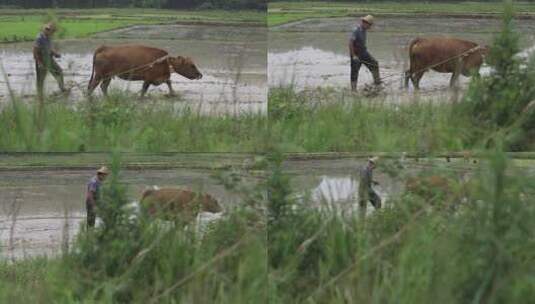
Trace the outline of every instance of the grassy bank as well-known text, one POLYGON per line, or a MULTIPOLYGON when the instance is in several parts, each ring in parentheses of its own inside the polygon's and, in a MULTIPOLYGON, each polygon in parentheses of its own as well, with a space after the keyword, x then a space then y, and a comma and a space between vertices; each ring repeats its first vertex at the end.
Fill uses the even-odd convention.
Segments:
MULTIPOLYGON (((508 122, 501 125, 490 124, 488 118, 484 117, 484 122, 470 113, 477 112, 482 116, 480 109, 467 109, 473 106, 469 99, 454 105, 448 100, 425 99, 397 104, 385 103, 380 97, 372 98, 349 94, 342 91, 327 91, 320 89, 309 91, 297 92, 292 88, 270 88, 268 103, 270 134, 273 140, 284 152, 361 152, 376 151, 393 153, 402 151, 421 155, 446 153, 450 151, 479 150, 496 144, 495 140, 499 137, 505 140, 508 152, 533 151, 535 144, 532 127, 534 114, 532 106, 527 106, 531 97, 516 97, 522 100, 522 105, 515 110, 518 114, 511 114, 508 122)), ((479 101, 480 89, 473 87, 468 98, 479 101)), ((510 97, 505 97, 498 103, 512 104, 510 97)), ((502 111, 512 111, 514 107, 505 107, 502 111)), ((522 93, 532 94, 528 90, 522 93)))
MULTIPOLYGON (((90 303, 215 303, 265 303, 267 298, 267 278, 265 221, 259 208, 264 197, 254 185, 243 191, 243 200, 226 207, 225 213, 220 220, 201 226, 182 221, 180 217, 172 221, 163 222, 144 215, 133 216, 132 210, 123 208, 128 202, 126 187, 118 180, 120 164, 116 158, 111 163, 112 172, 103 187, 101 201, 97 213, 103 224, 89 231, 82 228, 71 248, 65 244, 60 255, 53 257, 38 257, 12 262, 0 261, 0 302, 5 303, 71 303, 75 302, 90 303)), ((229 190, 242 188, 241 181, 231 178, 221 177, 221 181, 229 190)))
POLYGON ((30 104, 22 103, 16 100, 0 109, 0 151, 64 151, 68 152, 107 151, 117 148, 123 151, 146 152, 263 152, 267 130, 267 116, 259 114, 245 114, 237 116, 226 115, 214 116, 201 115, 195 108, 175 109, 167 101, 139 102, 132 102, 137 98, 132 95, 119 93, 106 99, 85 100, 75 107, 62 101, 48 100, 42 108, 35 102, 30 104))
MULTIPOLYGON (((385 303, 394 298, 400 303, 495 303, 502 302, 527 303, 535 296, 532 281, 535 271, 535 221, 535 184, 530 171, 513 167, 504 154, 488 151, 485 158, 468 180, 431 167, 417 177, 439 176, 447 182, 431 187, 421 183, 395 197, 389 198, 389 204, 365 217, 355 212, 340 213, 338 204, 322 209, 313 208, 317 203, 306 198, 296 199, 294 193, 302 189, 291 189, 291 179, 281 168, 283 158, 278 154, 270 154, 269 175, 266 183, 246 188, 233 176, 221 177, 223 184, 243 197, 232 209, 228 208, 222 218, 210 224, 199 233, 192 225, 184 229, 180 220, 164 225, 146 217, 132 218, 130 212, 122 207, 127 201, 125 188, 118 179, 118 161, 112 161, 112 173, 103 190, 102 225, 90 232, 81 231, 72 247, 64 246, 62 256, 31 258, 14 262, 0 261, 0 301, 8 303, 49 303, 54 302, 115 303, 385 303)), ((396 176, 401 179, 407 177, 397 169, 396 176)))
MULTIPOLYGON (((348 3, 309 1, 300 1, 298 2, 275 2, 269 3, 268 10, 268 26, 274 26, 296 21, 312 18, 359 16, 364 14, 401 16, 405 15, 410 16, 432 14, 454 16, 452 15, 491 16, 500 18, 503 7, 503 3, 499 2, 456 2, 432 3, 410 2, 371 2, 348 3)), ((516 2, 515 7, 518 16, 523 16, 535 18, 535 4, 526 2, 516 2)))
MULTIPOLYGON (((211 169, 237 167, 258 169, 258 164, 254 163, 262 160, 264 156, 248 153, 228 153, 224 152, 214 153, 200 152, 194 153, 172 152, 167 153, 163 152, 141 153, 134 152, 128 153, 122 152, 122 164, 124 169, 167 169, 176 168, 199 169, 211 169)), ((109 153, 93 152, 79 153, 81 152, 39 152, 17 153, 2 152, 0 155, 0 171, 6 171, 21 170, 34 172, 38 170, 62 170, 85 169, 94 168, 95 164, 104 164, 108 162, 109 157, 109 153)), ((535 154, 531 157, 535 158, 535 154)))
POLYGON ((394 104, 383 103, 380 99, 370 99, 340 92, 324 92, 320 90, 313 92, 296 92, 291 88, 272 88, 269 94, 269 109, 271 134, 285 152, 313 152, 330 151, 334 152, 357 151, 367 151, 433 153, 448 151, 458 151, 477 147, 474 141, 484 132, 476 125, 472 125, 467 117, 458 113, 449 102, 429 101, 394 104))
MULTIPOLYGON (((535 184, 524 176, 528 174, 511 167, 503 156, 499 154, 489 158, 465 186, 458 179, 450 179, 449 187, 421 187, 392 198, 391 204, 364 218, 350 212, 340 215, 340 205, 323 211, 313 210, 309 207, 312 202, 291 200, 289 194, 294 190, 274 182, 279 192, 270 202, 270 213, 268 230, 270 293, 272 303, 388 303, 395 299, 396 303, 488 303, 508 302, 517 303, 529 302, 535 295, 531 278, 535 275, 534 227, 531 217, 535 215, 535 184), (504 175, 506 169, 516 172, 511 176, 504 175)), ((440 174, 431 170, 425 174, 440 174)), ((278 180, 288 178, 283 175, 278 180)))
POLYGON ((74 10, 66 9, 44 10, 32 9, 28 10, 14 9, 2 9, 0 13, 0 26, 3 30, 0 34, 0 42, 30 41, 34 40, 43 23, 52 19, 56 19, 60 27, 58 38, 79 38, 86 37, 99 32, 135 25, 146 24, 177 23, 193 23, 221 25, 228 24, 236 24, 252 26, 260 26, 265 25, 266 14, 258 11, 250 10, 233 11, 215 10, 169 10, 147 9, 88 9, 74 10))
POLYGON ((268 97, 268 108, 272 141, 279 143, 283 151, 295 152, 346 151, 370 151, 428 153, 480 149, 496 146, 503 142, 506 151, 535 151, 535 90, 532 85, 535 78, 535 55, 528 58, 516 56, 520 51, 518 34, 514 32, 512 7, 505 9, 502 31, 494 37, 494 41, 486 60, 492 71, 486 76, 473 75, 468 89, 455 101, 430 99, 422 101, 417 93, 412 100, 396 104, 384 102, 384 97, 367 98, 346 92, 320 88, 298 92, 292 87, 271 88, 268 97))

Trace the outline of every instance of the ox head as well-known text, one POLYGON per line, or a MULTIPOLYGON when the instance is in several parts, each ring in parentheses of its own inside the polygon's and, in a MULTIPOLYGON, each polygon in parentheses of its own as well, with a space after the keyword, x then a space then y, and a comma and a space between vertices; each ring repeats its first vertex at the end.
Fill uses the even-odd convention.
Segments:
POLYGON ((169 57, 169 63, 175 72, 189 79, 194 80, 201 79, 203 75, 201 73, 190 58, 188 57, 177 56, 177 57, 169 57))
POLYGON ((217 213, 222 211, 223 210, 221 206, 219 204, 217 200, 210 195, 206 194, 205 193, 202 197, 202 211, 213 213, 217 213))

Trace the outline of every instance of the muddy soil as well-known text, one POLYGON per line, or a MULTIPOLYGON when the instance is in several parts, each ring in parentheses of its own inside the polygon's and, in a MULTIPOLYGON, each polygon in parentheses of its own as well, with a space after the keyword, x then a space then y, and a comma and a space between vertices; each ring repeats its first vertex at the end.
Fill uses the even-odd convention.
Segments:
MULTIPOLYGON (((350 81, 348 47, 348 39, 357 18, 324 18, 296 22, 271 28, 269 33, 268 70, 268 82, 270 87, 293 85, 299 90, 318 87, 348 88, 350 81)), ((387 92, 390 99, 403 100, 407 93, 402 87, 402 74, 408 67, 408 57, 407 46, 413 38, 421 36, 454 36, 484 44, 492 43, 493 36, 500 31, 501 21, 497 19, 445 18, 429 17, 408 18, 385 18, 378 18, 375 26, 368 34, 368 49, 380 64, 381 76, 385 78, 387 92)), ((450 74, 443 74, 431 71, 425 74, 421 81, 422 95, 441 98, 449 96, 448 90, 450 74)), ((535 22, 531 20, 515 20, 515 27, 521 38, 520 43, 526 54, 532 52, 535 44, 535 22)), ((366 84, 372 82, 372 77, 368 70, 363 66, 360 72, 358 86, 362 90, 366 84)), ((460 83, 464 88, 468 82, 469 78, 461 76, 460 83)), ((489 69, 483 66, 481 73, 488 73, 489 69)), ((412 95, 413 89, 411 84, 408 94, 412 95)))
MULTIPOLYGON (((161 102, 174 102, 177 107, 191 107, 204 113, 211 114, 244 112, 245 113, 265 113, 267 109, 266 99, 267 85, 266 67, 267 29, 260 27, 213 26, 195 25, 155 25, 153 26, 138 26, 98 34, 88 39, 62 40, 56 41, 56 46, 63 56, 57 61, 63 69, 67 86, 73 88, 69 97, 72 102, 83 100, 83 92, 86 88, 91 75, 93 51, 100 45, 114 45, 127 43, 148 45, 165 49, 172 55, 188 56, 192 58, 204 76, 201 80, 189 80, 177 74, 172 75, 173 86, 179 97, 167 97, 161 102)), ((7 81, 14 92, 31 101, 35 96, 35 69, 31 51, 33 43, 0 44, 0 61, 3 66, 5 75, 0 76, 0 105, 8 100, 7 81)), ((115 78, 111 83, 110 89, 140 92, 142 82, 129 82, 115 78)), ((148 97, 157 98, 166 95, 168 91, 166 84, 158 87, 151 86, 148 97)), ((48 75, 45 88, 49 94, 59 90, 52 76, 48 75)), ((96 88, 96 95, 100 95, 100 89, 96 88)))

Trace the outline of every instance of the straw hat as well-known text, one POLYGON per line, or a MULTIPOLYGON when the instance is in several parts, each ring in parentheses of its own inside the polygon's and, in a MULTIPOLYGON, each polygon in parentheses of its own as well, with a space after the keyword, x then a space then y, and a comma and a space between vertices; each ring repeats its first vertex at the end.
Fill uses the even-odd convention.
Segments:
POLYGON ((361 20, 371 25, 373 25, 374 21, 374 17, 372 15, 368 15, 366 16, 361 18, 361 20))
POLYGON ((97 170, 97 174, 101 174, 108 175, 110 173, 108 168, 105 166, 101 167, 101 168, 97 170))
POLYGON ((54 22, 48 22, 50 23, 46 23, 43 27, 44 30, 46 30, 54 32, 58 29, 57 28, 54 22))
POLYGON ((368 160, 368 162, 375 164, 376 164, 379 159, 380 158, 376 156, 374 157, 370 157, 368 160))

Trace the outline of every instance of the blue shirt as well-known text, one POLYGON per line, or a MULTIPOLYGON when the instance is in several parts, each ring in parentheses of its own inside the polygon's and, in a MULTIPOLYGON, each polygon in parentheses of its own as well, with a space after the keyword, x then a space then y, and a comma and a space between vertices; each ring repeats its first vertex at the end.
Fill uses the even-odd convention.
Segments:
POLYGON ((93 198, 96 202, 99 198, 100 194, 101 182, 96 175, 95 177, 92 177, 87 185, 87 189, 88 193, 91 193, 93 198))
POLYGON ((40 33, 36 38, 34 46, 38 48, 41 52, 42 55, 50 55, 51 53, 51 42, 50 38, 45 35, 44 33, 40 33))
POLYGON ((351 42, 352 41, 357 53, 357 55, 367 53, 366 41, 367 39, 367 31, 359 25, 353 31, 350 37, 351 42))
POLYGON ((360 169, 360 181, 364 187, 365 186, 367 188, 371 188, 372 184, 373 176, 373 172, 371 168, 367 165, 360 169))

